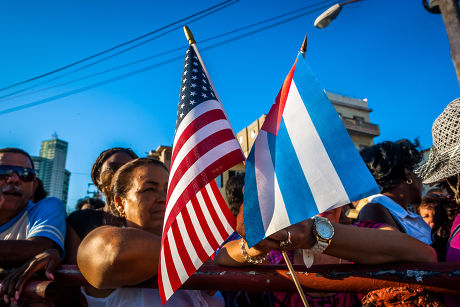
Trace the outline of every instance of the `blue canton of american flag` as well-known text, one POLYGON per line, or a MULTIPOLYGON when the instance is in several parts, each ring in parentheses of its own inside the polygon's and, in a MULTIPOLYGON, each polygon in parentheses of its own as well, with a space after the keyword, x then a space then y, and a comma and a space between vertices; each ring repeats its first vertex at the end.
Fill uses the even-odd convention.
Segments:
POLYGON ((197 56, 192 48, 187 49, 184 65, 184 69, 182 77, 179 101, 179 105, 176 122, 176 132, 182 120, 189 112, 193 108, 203 102, 212 99, 216 99, 216 96, 202 67, 197 56))
POLYGON ((236 222, 220 192, 214 179, 225 171, 244 160, 244 156, 220 102, 193 43, 187 50, 181 84, 175 136, 173 146, 167 196, 158 274, 159 290, 163 304, 214 252, 234 230, 236 222))

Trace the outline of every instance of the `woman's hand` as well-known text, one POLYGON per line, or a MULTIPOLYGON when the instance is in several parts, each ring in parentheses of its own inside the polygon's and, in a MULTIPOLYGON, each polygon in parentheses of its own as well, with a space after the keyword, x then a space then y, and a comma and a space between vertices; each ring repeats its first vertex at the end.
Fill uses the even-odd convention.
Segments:
POLYGON ((45 275, 49 280, 54 280, 53 272, 61 262, 61 257, 60 252, 56 249, 48 249, 33 258, 20 267, 14 270, 7 275, 6 278, 1 281, 0 288, 0 297, 3 297, 5 303, 11 302, 16 303, 19 299, 25 284, 33 274, 41 270, 45 269, 45 275))

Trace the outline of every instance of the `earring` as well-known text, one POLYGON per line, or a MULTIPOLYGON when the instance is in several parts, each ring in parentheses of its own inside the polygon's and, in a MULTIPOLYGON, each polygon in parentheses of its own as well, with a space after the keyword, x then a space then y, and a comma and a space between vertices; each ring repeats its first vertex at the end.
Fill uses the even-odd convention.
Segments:
POLYGON ((121 218, 126 218, 126 215, 124 211, 123 207, 118 207, 117 210, 118 211, 121 218))
POLYGON ((410 177, 407 181, 406 179, 406 183, 409 185, 413 183, 413 181, 410 177))

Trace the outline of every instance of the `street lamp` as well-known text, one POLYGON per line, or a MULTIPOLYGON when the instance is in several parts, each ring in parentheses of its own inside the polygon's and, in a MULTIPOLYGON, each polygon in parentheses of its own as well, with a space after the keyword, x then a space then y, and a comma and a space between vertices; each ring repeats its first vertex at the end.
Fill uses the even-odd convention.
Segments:
POLYGON ((331 21, 337 17, 341 10, 344 5, 350 4, 356 2, 361 1, 363 0, 349 0, 351 1, 347 1, 340 4, 338 3, 329 8, 325 11, 319 16, 315 19, 314 26, 321 29, 327 27, 331 21))

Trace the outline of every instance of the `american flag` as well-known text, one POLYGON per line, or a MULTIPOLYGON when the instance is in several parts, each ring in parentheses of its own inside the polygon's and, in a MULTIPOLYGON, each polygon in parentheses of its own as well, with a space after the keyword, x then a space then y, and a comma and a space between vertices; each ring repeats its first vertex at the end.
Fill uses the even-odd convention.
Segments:
POLYGON ((172 154, 161 249, 158 276, 160 294, 163 304, 212 254, 235 229, 235 219, 229 210, 214 180, 217 176, 245 159, 243 153, 205 69, 194 44, 188 48, 185 58, 172 154))

